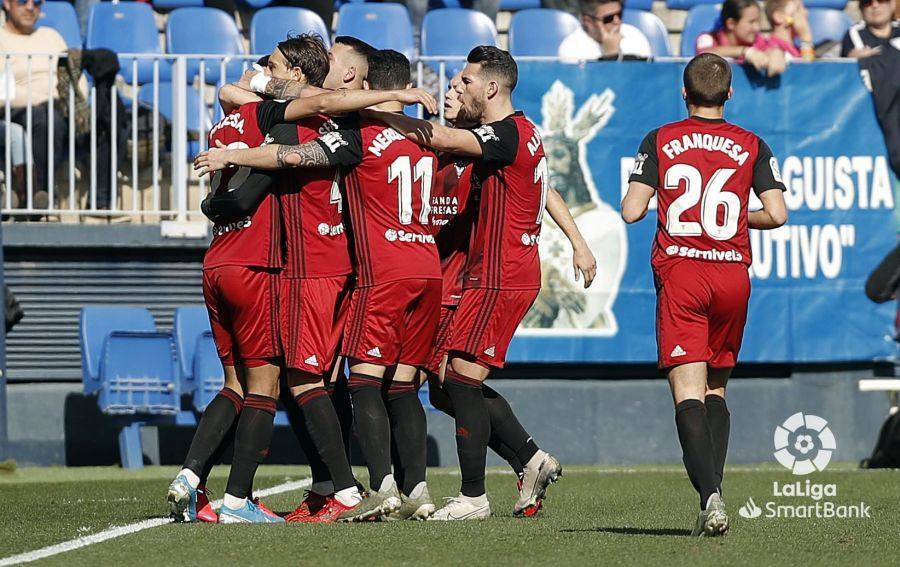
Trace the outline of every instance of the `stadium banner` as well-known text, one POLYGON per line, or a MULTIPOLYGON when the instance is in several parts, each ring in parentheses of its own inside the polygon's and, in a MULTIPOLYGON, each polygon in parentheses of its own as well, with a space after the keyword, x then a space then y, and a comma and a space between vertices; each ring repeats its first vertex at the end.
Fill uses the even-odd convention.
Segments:
MULTIPOLYGON (((894 306, 870 304, 863 292, 866 276, 895 245, 893 177, 869 92, 864 89, 856 63, 795 64, 779 79, 767 79, 740 66, 734 66, 734 96, 725 109, 727 119, 760 135, 774 149, 788 190, 785 197, 791 214, 787 225, 775 231, 752 231, 752 295, 741 358, 745 362, 793 362, 862 361, 889 358, 896 352, 891 336, 894 306)), ((518 332, 509 353, 509 362, 655 362, 655 293, 648 255, 657 220, 653 210, 638 224, 627 227, 618 214, 638 145, 647 131, 687 116, 680 89, 684 62, 595 62, 576 66, 550 62, 522 62, 514 102, 541 128, 553 185, 565 198, 598 261, 598 277, 587 292, 574 280, 570 249, 562 233, 545 214, 541 243, 543 290, 518 332)), ((753 195, 750 209, 762 207, 753 195)))

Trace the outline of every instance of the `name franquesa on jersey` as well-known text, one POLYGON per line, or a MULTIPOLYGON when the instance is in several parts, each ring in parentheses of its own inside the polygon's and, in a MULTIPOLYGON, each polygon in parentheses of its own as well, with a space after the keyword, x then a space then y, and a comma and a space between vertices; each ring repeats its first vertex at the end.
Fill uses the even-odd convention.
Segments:
POLYGON ((673 139, 666 143, 661 148, 668 158, 672 159, 685 152, 692 149, 701 149, 712 152, 722 152, 740 165, 744 164, 751 155, 741 145, 728 137, 695 132, 683 134, 680 138, 673 139))

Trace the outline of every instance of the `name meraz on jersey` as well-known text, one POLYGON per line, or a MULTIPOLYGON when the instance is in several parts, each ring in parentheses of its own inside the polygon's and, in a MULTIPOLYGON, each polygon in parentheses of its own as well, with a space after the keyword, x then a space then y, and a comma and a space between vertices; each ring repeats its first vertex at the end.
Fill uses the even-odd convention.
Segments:
POLYGON ((680 139, 673 139, 662 146, 662 150, 670 160, 691 149, 699 149, 722 152, 742 166, 749 157, 749 152, 728 137, 699 133, 683 134, 680 139))
POLYGON ((377 157, 380 157, 383 151, 387 149, 393 142, 398 141, 406 140, 406 138, 394 129, 390 128, 386 128, 374 137, 372 143, 367 150, 368 151, 377 157))

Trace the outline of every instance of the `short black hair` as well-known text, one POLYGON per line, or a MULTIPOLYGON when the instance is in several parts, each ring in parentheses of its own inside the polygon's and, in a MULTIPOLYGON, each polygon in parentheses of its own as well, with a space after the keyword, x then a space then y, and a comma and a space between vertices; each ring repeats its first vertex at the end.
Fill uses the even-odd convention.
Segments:
POLYGON ((371 88, 378 90, 405 89, 411 82, 411 76, 410 61, 402 54, 394 50, 387 49, 376 51, 368 57, 368 72, 366 78, 371 88))
POLYGON ((358 54, 368 59, 368 57, 377 51, 373 46, 362 40, 352 36, 336 36, 334 40, 334 44, 340 44, 348 46, 358 54))
POLYGON ((517 65, 515 61, 509 53, 494 46, 484 45, 476 47, 469 52, 467 59, 467 63, 477 64, 481 65, 482 72, 493 77, 501 80, 512 91, 517 85, 518 74, 517 65))
POLYGON ((581 13, 588 14, 593 14, 597 7, 610 3, 617 2, 624 6, 624 0, 579 0, 579 8, 581 13))
POLYGON ((710 53, 703 53, 693 58, 686 66, 683 75, 683 80, 687 102, 692 105, 704 107, 721 107, 727 101, 732 79, 732 73, 730 64, 720 56, 710 53))
POLYGON ((307 33, 298 35, 288 35, 287 39, 278 43, 277 47, 285 58, 291 68, 298 67, 306 75, 308 83, 313 86, 321 87, 329 70, 328 54, 322 39, 318 34, 307 33))

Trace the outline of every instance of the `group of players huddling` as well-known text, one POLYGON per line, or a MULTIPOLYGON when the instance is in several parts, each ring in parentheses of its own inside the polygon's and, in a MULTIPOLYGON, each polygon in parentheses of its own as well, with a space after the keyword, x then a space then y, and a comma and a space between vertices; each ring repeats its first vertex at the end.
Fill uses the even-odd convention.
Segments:
MULTIPOLYGON (((225 386, 205 410, 182 469, 167 491, 170 511, 177 520, 234 523, 318 522, 385 520, 476 520, 492 514, 484 486, 487 447, 506 459, 518 475, 519 497, 512 510, 515 516, 535 516, 549 485, 563 473, 558 460, 539 448, 500 394, 484 384, 493 368, 502 368, 511 337, 540 291, 539 237, 545 209, 572 243, 575 278, 590 286, 597 267, 561 196, 549 186, 550 176, 538 128, 511 104, 518 66, 508 53, 493 46, 477 46, 450 84, 443 110, 450 127, 403 115, 404 104, 421 104, 437 115, 436 101, 424 91, 410 88, 410 61, 394 50, 377 50, 355 38, 338 36, 329 51, 315 35, 288 37, 261 63, 264 67, 219 90, 225 116, 209 133, 209 149, 194 160, 199 174, 211 174, 211 191, 201 208, 214 224, 213 240, 204 260, 204 292, 215 340, 225 371, 225 386), (312 485, 302 503, 283 518, 252 497, 253 477, 268 451, 279 396, 312 469, 312 485), (437 510, 426 485, 426 418, 416 391, 427 379, 432 404, 454 418, 461 479, 460 493, 437 510), (206 496, 205 483, 211 468, 232 443, 235 451, 222 505, 217 515, 206 496), (349 429, 353 428, 369 472, 369 491, 354 478, 348 459, 349 429)), ((730 67, 717 56, 699 56, 684 72, 691 120, 650 133, 642 145, 622 214, 629 222, 641 219, 656 188, 678 189, 684 180, 694 201, 677 206, 660 190, 660 219, 675 213, 676 231, 661 220, 653 259, 661 305, 668 298, 659 319, 660 366, 669 376, 676 402, 676 420, 689 474, 702 498, 696 534, 717 535, 728 530, 720 486, 728 434, 723 385, 736 361, 749 296, 747 203, 751 184, 763 200, 764 211, 750 213, 749 227, 772 228, 779 222, 774 187, 783 189, 768 148, 751 134, 720 121, 724 99, 719 91, 730 95, 730 67), (717 130, 716 146, 700 134, 697 175, 674 167, 666 137, 693 139, 691 130, 717 130), (691 66, 700 74, 728 71, 727 80, 688 82, 691 66), (705 256, 696 247, 724 242, 736 249, 726 254, 705 256), (711 191, 719 197, 710 205, 691 208, 711 191), (699 293, 706 299, 685 307, 680 298, 699 293), (725 412, 726 424, 714 423, 713 407, 725 412), (693 178, 715 171, 705 189, 693 178), (671 276, 684 263, 689 281, 671 276), (680 341, 667 356, 670 335, 680 341), (733 169, 713 167, 725 159, 733 169)))
POLYGON ((212 242, 204 260, 204 291, 215 339, 226 372, 225 386, 205 411, 182 470, 168 490, 170 509, 178 520, 217 520, 203 489, 210 468, 233 437, 234 455, 218 522, 284 522, 252 497, 253 476, 268 452, 277 399, 280 395, 313 471, 312 490, 286 521, 322 522, 385 519, 477 520, 491 515, 484 482, 487 446, 495 448, 519 474, 520 496, 513 510, 518 515, 534 515, 548 486, 562 474, 558 461, 537 446, 499 393, 482 384, 492 369, 502 367, 511 337, 540 290, 539 237, 545 207, 574 243, 576 272, 590 285, 596 264, 559 194, 548 192, 549 175, 537 127, 512 108, 511 93, 517 81, 517 66, 508 53, 493 47, 476 47, 448 92, 445 117, 460 128, 438 126, 402 115, 404 104, 421 103, 433 114, 439 109, 431 95, 410 87, 410 62, 397 51, 374 49, 356 38, 338 37, 329 52, 316 36, 303 35, 282 41, 265 62, 266 68, 220 90, 220 98, 227 115, 209 132, 210 150, 196 157, 195 169, 211 176, 211 193, 201 207, 214 224, 212 242), (433 404, 455 417, 462 482, 460 494, 436 511, 426 485, 426 418, 416 390, 427 378, 433 404), (351 422, 369 471, 369 492, 362 491, 349 466, 346 448, 351 422), (344 377, 342 358, 346 359, 350 376, 344 377))

